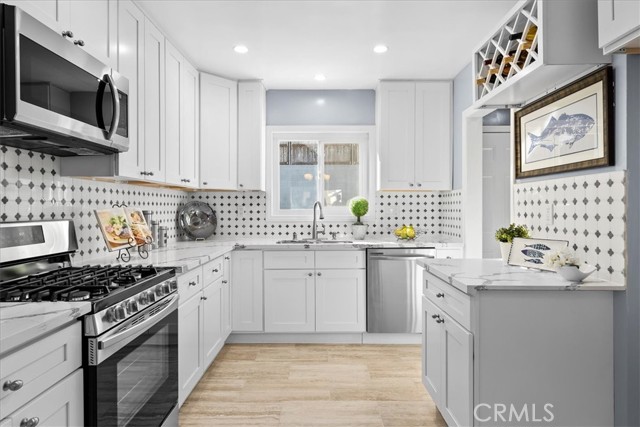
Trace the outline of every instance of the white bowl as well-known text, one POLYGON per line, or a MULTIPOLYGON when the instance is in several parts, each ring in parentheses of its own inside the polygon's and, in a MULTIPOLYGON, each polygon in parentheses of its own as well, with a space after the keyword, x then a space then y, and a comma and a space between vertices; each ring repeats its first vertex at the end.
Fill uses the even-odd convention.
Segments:
POLYGON ((557 269, 557 273, 561 276, 566 280, 572 282, 581 282, 595 271, 596 271, 596 267, 587 264, 583 264, 579 267, 575 266, 562 266, 557 269))

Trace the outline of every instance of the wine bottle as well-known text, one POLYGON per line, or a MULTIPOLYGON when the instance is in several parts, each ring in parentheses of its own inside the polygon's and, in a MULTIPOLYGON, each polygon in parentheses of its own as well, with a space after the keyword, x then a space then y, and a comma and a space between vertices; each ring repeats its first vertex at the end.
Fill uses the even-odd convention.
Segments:
POLYGON ((517 32, 519 33, 512 33, 508 38, 509 41, 517 40, 522 38, 523 33, 521 32, 517 32))

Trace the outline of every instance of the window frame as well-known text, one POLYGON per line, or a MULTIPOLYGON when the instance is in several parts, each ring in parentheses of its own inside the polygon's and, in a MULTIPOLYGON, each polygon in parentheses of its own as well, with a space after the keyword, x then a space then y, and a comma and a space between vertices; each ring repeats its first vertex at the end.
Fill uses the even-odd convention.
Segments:
MULTIPOLYGON (((312 209, 280 209, 280 194, 279 145, 282 140, 318 141, 318 166, 320 174, 324 172, 324 143, 334 143, 325 139, 338 139, 354 137, 354 140, 343 140, 334 142, 357 143, 359 146, 359 164, 360 194, 372 202, 372 197, 375 193, 375 181, 371 171, 375 171, 375 126, 266 126, 266 181, 267 203, 267 220, 279 222, 300 221, 310 221, 314 218, 312 209)), ((346 206, 334 207, 323 205, 325 220, 329 222, 348 221, 354 221, 353 217, 346 206)), ((371 202, 368 217, 373 218, 374 203, 371 202)), ((324 195, 320 195, 323 200, 324 195)))

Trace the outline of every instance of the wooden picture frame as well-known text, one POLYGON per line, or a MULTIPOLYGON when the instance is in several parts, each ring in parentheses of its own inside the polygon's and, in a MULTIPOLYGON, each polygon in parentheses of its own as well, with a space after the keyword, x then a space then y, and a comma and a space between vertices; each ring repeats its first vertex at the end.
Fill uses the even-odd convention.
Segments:
POLYGON ((607 66, 576 81, 524 107, 515 113, 515 175, 517 179, 613 165, 615 161, 614 151, 613 76, 612 67, 607 66))

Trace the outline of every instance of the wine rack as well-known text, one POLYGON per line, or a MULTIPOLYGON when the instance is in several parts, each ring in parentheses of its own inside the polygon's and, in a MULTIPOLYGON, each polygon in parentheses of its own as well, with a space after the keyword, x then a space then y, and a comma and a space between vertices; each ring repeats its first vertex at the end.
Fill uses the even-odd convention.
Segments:
POLYGON ((530 0, 523 5, 520 10, 481 47, 475 54, 476 86, 476 99, 480 99, 512 78, 534 63, 538 58, 538 30, 539 26, 538 15, 538 0, 530 0))
POLYGON ((474 97, 475 107, 506 106, 518 106, 599 65, 612 62, 610 56, 604 56, 598 45, 597 20, 597 0, 520 0, 497 27, 474 52, 472 58, 474 97))

